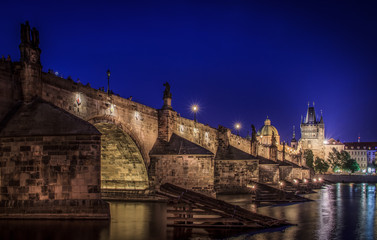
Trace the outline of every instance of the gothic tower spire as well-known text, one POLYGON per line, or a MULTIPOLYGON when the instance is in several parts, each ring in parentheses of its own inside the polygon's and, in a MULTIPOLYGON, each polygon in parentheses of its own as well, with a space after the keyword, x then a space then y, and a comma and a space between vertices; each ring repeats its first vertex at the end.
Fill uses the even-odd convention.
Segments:
POLYGON ((28 21, 26 21, 25 24, 21 24, 21 42, 19 46, 21 58, 20 60, 22 68, 20 74, 23 98, 24 102, 29 102, 37 96, 41 96, 42 91, 42 87, 41 74, 42 68, 40 60, 41 49, 39 47, 39 32, 34 27, 30 31, 30 26, 28 21))

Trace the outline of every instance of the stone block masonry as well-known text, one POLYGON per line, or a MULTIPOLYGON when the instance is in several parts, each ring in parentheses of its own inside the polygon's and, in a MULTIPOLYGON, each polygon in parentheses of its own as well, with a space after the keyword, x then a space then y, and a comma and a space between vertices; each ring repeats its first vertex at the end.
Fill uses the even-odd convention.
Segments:
POLYGON ((23 218, 108 218, 108 204, 100 200, 100 135, 82 136, 37 136, 0 138, 1 153, 0 158, 1 173, 0 212, 0 218, 17 218, 18 214, 24 214, 23 218))
POLYGON ((3 186, 0 196, 2 200, 56 200, 79 199, 98 199, 100 196, 100 185, 99 181, 100 169, 100 136, 56 136, 52 137, 48 136, 40 137, 23 137, 1 138, 0 143, 2 147, 2 155, 0 161, 2 167, 1 172, 1 182, 3 186))
POLYGON ((247 193, 248 191, 247 186, 250 181, 259 181, 259 171, 258 160, 256 159, 254 160, 215 160, 215 187, 216 193, 232 194, 235 193, 247 193))
POLYGON ((36 99, 31 102, 22 104, 7 115, 0 125, 0 218, 90 218, 109 219, 109 205, 100 199, 101 184, 100 180, 101 166, 101 134, 95 127, 88 123, 51 104, 40 99, 36 99))
POLYGON ((155 180, 154 184, 158 190, 160 186, 165 183, 169 183, 209 195, 214 195, 214 163, 213 156, 187 155, 160 155, 160 156, 151 156, 151 162, 155 171, 151 174, 155 180))

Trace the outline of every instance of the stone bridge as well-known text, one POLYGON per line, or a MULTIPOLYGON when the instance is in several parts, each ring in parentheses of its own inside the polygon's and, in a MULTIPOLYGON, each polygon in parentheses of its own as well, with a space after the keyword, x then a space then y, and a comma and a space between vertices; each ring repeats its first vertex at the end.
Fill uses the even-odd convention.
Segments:
MULTIPOLYGON (((248 180, 275 182, 281 179, 303 178, 309 175, 301 166, 301 156, 278 142, 276 146, 262 144, 255 140, 243 138, 232 133, 229 129, 222 127, 216 128, 188 119, 181 117, 179 113, 173 110, 170 88, 166 87, 163 96, 162 109, 155 109, 128 99, 96 89, 72 80, 59 77, 50 71, 44 72, 41 66, 38 31, 31 38, 22 33, 20 46, 21 56, 20 61, 13 61, 9 58, 0 60, 0 121, 0 137, 7 139, 14 136, 1 134, 7 127, 19 105, 30 105, 37 100, 53 105, 65 114, 71 115, 95 126, 101 134, 101 188, 120 190, 144 190, 157 187, 166 182, 170 182, 199 191, 214 191, 215 187, 246 186, 248 180), (286 168, 290 171, 282 170, 286 168)), ((48 124, 50 115, 30 110, 30 117, 44 119, 48 124)), ((26 117, 20 124, 20 128, 30 123, 26 117)), ((74 129, 76 126, 65 126, 74 129)), ((3 140, 2 145, 6 145, 3 140)))

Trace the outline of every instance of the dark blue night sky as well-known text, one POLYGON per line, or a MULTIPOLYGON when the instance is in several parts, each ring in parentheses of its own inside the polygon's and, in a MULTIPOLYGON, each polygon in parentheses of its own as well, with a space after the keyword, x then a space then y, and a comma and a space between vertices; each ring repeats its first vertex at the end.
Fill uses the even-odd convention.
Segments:
POLYGON ((0 7, 0 55, 10 55, 14 61, 19 59, 18 47, 20 32, 19 24, 27 20, 40 31, 40 37, 42 53, 41 59, 44 70, 52 69, 67 77, 78 78, 85 84, 89 82, 94 89, 107 85, 106 70, 111 69, 111 90, 124 97, 133 96, 133 100, 157 108, 162 106, 163 82, 168 81, 171 85, 173 100, 173 108, 184 117, 193 118, 189 106, 193 103, 199 104, 201 110, 198 114, 199 121, 216 127, 220 124, 232 128, 237 120, 243 124, 242 135, 246 135, 252 123, 261 128, 267 115, 278 130, 283 140, 291 140, 293 124, 298 135, 301 115, 305 115, 308 101, 314 101, 318 116, 323 112, 327 136, 344 141, 356 141, 359 134, 362 141, 377 141, 377 4, 340 1, 176 1, 160 3, 156 1, 89 1, 84 3, 77 1, 60 3, 48 2, 3 0, 0 7))

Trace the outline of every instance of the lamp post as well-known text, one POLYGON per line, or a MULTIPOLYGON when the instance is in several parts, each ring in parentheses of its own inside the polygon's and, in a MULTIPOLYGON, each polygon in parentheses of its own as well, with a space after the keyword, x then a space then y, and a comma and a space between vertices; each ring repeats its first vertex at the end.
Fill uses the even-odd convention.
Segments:
POLYGON ((241 127, 241 124, 240 123, 236 123, 235 126, 236 132, 237 130, 237 134, 239 137, 239 131, 241 127))
POLYGON ((196 105, 192 105, 191 109, 194 114, 194 122, 197 122, 197 120, 196 116, 197 112, 199 109, 198 105, 194 104, 196 105))
POLYGON ((108 68, 107 72, 108 86, 107 91, 108 97, 110 94, 110 81, 109 83, 110 75, 110 71, 108 68))

